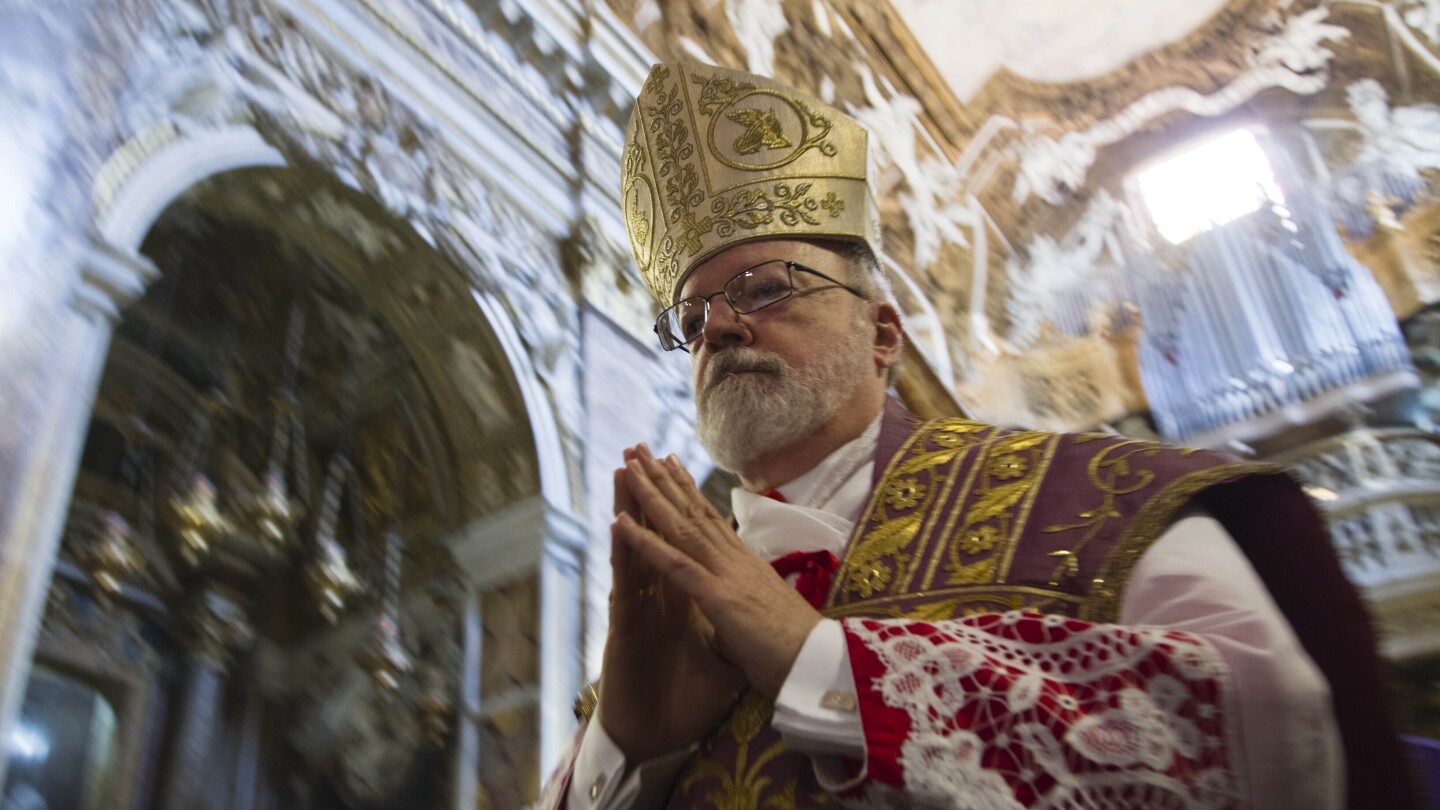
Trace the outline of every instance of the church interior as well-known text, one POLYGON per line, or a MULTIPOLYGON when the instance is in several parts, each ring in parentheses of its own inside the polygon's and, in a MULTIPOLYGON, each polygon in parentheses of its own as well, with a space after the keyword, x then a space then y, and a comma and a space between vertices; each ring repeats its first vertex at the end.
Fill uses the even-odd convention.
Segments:
POLYGON ((0 260, 7 293, 0 297, 0 735, 0 810, 341 810, 518 808, 534 802, 575 726, 574 696, 597 675, 606 631, 612 470, 637 441, 679 456, 721 508, 733 483, 696 441, 688 362, 654 343, 655 307, 630 255, 622 207, 646 203, 620 187, 624 129, 650 65, 684 59, 771 75, 844 111, 869 129, 887 272, 910 338, 897 395, 920 415, 967 415, 993 424, 1152 438, 1290 466, 1326 518, 1342 565, 1370 609, 1419 781, 1440 792, 1440 11, 1440 0, 966 0, 130 0, 18 0, 0 9, 0 260))

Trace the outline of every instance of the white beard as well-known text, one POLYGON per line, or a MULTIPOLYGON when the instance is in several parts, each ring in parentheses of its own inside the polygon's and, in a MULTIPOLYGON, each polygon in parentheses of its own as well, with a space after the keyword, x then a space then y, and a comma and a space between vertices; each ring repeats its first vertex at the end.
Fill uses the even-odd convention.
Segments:
POLYGON ((739 346, 716 353, 709 363, 697 400, 697 420, 700 439, 718 465, 734 473, 764 453, 791 445, 814 434, 834 417, 866 375, 873 372, 866 330, 858 326, 814 367, 796 371, 774 353, 739 346), (739 371, 753 372, 732 375, 739 371))

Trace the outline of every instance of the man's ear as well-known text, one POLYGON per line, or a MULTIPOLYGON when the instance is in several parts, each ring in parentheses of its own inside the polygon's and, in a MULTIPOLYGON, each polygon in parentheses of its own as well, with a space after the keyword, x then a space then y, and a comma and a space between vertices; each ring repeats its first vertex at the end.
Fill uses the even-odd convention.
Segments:
POLYGON ((878 302, 873 304, 874 314, 872 319, 876 329, 873 347, 877 368, 883 371, 900 361, 903 354, 905 342, 904 331, 898 311, 894 305, 888 302, 878 302))

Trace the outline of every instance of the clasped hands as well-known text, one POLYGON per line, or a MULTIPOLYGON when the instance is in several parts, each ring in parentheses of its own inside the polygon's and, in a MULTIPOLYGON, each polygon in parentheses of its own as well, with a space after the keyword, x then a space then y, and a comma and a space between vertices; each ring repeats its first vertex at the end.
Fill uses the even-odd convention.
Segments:
POLYGON ((821 617, 771 566, 745 546, 729 523, 700 493, 693 479, 674 456, 657 460, 643 444, 624 452, 625 466, 615 471, 615 514, 611 551, 613 575, 610 626, 601 678, 599 720, 632 764, 698 742, 725 715, 739 691, 747 686, 774 699, 805 641, 821 617))

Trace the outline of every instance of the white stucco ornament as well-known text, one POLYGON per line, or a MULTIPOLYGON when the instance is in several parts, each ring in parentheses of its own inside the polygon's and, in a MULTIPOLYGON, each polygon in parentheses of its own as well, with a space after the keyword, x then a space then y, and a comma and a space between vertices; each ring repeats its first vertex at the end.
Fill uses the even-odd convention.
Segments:
POLYGON ((760 75, 773 76, 775 69, 775 39, 790 29, 781 0, 728 0, 725 8, 726 16, 747 56, 747 70, 760 75))
POLYGON ((995 72, 1002 68, 1031 80, 1049 83, 1062 83, 1085 80, 1116 70, 1139 56, 1179 40, 1206 23, 1227 4, 1223 0, 1023 0, 894 0, 894 5, 960 101, 969 102, 995 72))
POLYGON ((1079 287, 1089 282, 1103 266, 1124 261, 1121 245, 1132 228, 1130 208, 1107 192, 1101 191, 1095 197, 1074 229, 1060 242, 1047 235, 1038 236, 1029 244, 1024 262, 1012 258, 1007 264, 1007 273, 1011 280, 1011 292, 1006 304, 1010 327, 1008 338, 1012 348, 1022 350, 1032 346, 1040 336, 1044 321, 1051 317, 1057 303, 1079 287))
POLYGON ((1350 35, 1349 30, 1337 25, 1326 23, 1329 11, 1327 7, 1319 7, 1288 18, 1273 17, 1272 24, 1279 26, 1279 31, 1259 48, 1253 60, 1257 66, 1281 66, 1299 74, 1308 73, 1324 69, 1335 55, 1325 45, 1329 42, 1346 38, 1350 35))
POLYGON ((1024 157, 1020 163, 1013 194, 1014 201, 1022 203, 1033 195, 1050 204, 1061 204, 1065 192, 1082 187, 1089 168, 1096 159, 1098 143, 1086 133, 1071 132, 1057 139, 1040 136, 1025 140, 1024 157))
MULTIPOLYGON (((919 140, 923 133, 920 117, 923 106, 915 98, 899 92, 885 79, 876 77, 867 65, 859 61, 854 65, 862 81, 866 102, 865 106, 847 105, 847 112, 870 131, 872 152, 880 167, 895 169, 904 185, 896 194, 914 236, 914 262, 917 269, 927 268, 937 259, 945 243, 968 246, 969 242, 963 229, 973 227, 977 219, 972 207, 963 202, 963 177, 954 163, 934 156, 921 156, 919 140)), ((883 199, 890 191, 882 176, 875 191, 883 199)))
POLYGON ((1440 46, 1440 0, 1406 0, 1402 5, 1404 22, 1426 37, 1432 45, 1440 46))
POLYGON ((1391 108, 1385 88, 1373 79, 1364 79, 1353 83, 1347 89, 1347 99, 1361 131, 1363 142, 1354 162, 1358 165, 1375 165, 1408 178, 1419 179, 1421 170, 1440 166, 1440 106, 1428 104, 1391 108))

